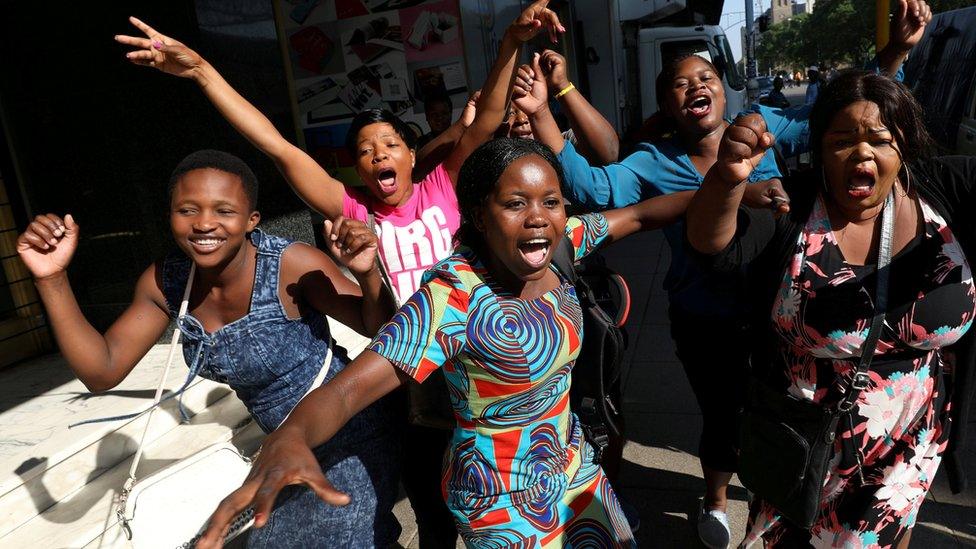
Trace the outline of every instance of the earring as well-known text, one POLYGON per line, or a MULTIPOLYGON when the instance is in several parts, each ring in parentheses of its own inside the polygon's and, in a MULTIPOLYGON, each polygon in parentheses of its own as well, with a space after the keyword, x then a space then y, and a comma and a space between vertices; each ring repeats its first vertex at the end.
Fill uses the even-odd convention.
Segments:
POLYGON ((906 177, 906 182, 903 194, 902 196, 908 196, 910 189, 911 181, 910 170, 908 164, 904 164, 905 173, 906 177))

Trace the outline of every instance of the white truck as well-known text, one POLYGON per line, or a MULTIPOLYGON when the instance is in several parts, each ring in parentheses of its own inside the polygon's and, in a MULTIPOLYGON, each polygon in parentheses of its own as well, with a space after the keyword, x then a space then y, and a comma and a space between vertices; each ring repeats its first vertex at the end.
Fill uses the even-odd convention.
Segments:
POLYGON ((654 82, 667 62, 677 56, 688 54, 697 54, 711 61, 721 73, 726 97, 726 117, 733 117, 747 106, 746 81, 737 68, 730 46, 722 27, 718 25, 721 15, 723 2, 700 0, 618 0, 628 60, 626 75, 638 77, 628 85, 632 93, 639 91, 639 108, 631 100, 626 118, 632 123, 643 121, 659 109, 654 82))

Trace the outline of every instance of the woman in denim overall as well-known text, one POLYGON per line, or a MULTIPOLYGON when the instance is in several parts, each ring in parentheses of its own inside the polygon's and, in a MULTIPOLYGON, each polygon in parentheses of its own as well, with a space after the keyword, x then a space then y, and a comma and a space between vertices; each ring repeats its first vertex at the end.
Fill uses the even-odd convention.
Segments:
MULTIPOLYGON (((133 303, 102 337, 82 316, 64 274, 78 241, 78 228, 71 216, 39 215, 18 240, 18 251, 32 274, 52 321, 53 332, 69 365, 90 390, 103 391, 118 385, 175 318, 194 263, 195 271, 188 313, 177 322, 184 336, 183 353, 190 372, 180 394, 197 375, 231 386, 264 432, 274 431, 309 390, 326 383, 344 369, 350 358, 331 338, 326 313, 369 336, 393 310, 375 267, 376 237, 363 223, 338 219, 327 236, 337 257, 359 280, 361 291, 319 250, 256 230, 259 215, 254 209, 257 181, 247 166, 234 156, 216 151, 199 151, 185 158, 171 176, 171 228, 180 249, 147 269, 138 283, 133 303)), ((322 504, 311 490, 297 487, 281 494, 265 528, 253 531, 247 543, 252 547, 384 547, 396 541, 400 529, 392 512, 397 485, 396 447, 383 406, 375 405, 363 409, 335 438, 313 450, 325 476, 357 497, 344 507, 322 504)))

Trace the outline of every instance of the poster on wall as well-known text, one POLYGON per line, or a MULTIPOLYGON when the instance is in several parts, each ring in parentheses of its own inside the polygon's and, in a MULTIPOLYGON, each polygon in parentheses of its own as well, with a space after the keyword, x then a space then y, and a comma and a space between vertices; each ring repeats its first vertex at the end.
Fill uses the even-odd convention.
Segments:
POLYGON ((352 117, 363 110, 374 108, 389 109, 421 133, 429 130, 423 114, 424 98, 449 95, 458 115, 468 95, 458 0, 275 0, 276 24, 290 71, 289 86, 297 107, 297 117, 307 151, 331 173, 348 184, 357 184, 352 158, 344 148, 345 135, 352 117))

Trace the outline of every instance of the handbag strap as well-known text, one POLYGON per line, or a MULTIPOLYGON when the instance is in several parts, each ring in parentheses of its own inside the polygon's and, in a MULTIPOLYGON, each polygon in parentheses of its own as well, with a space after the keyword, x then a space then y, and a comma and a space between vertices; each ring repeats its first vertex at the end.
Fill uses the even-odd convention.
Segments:
POLYGON ((849 412, 853 407, 857 400, 861 391, 868 387, 870 380, 868 372, 875 353, 876 346, 884 321, 887 308, 890 264, 894 222, 894 191, 891 191, 886 199, 883 212, 876 273, 876 285, 874 314, 871 325, 863 344, 861 357, 856 371, 850 382, 848 389, 843 399, 838 402, 836 410, 838 414, 849 412))
POLYGON ((152 418, 160 403, 166 380, 174 359, 181 334, 179 323, 186 314, 188 309, 188 304, 195 273, 195 263, 191 262, 188 279, 177 317, 177 326, 173 331, 166 363, 154 396, 154 403, 149 411, 145 427, 130 468, 128 478, 124 484, 121 499, 120 511, 124 508, 124 504, 128 494, 136 481, 136 471, 142 456, 144 447, 151 425, 152 418))
MULTIPOLYGON (((390 294, 393 300, 394 305, 398 308, 402 305, 394 288, 391 279, 384 262, 378 252, 376 260, 383 284, 386 289, 390 294)), ((375 214, 372 212, 368 212, 367 225, 371 231, 379 236, 375 219, 375 214)))

